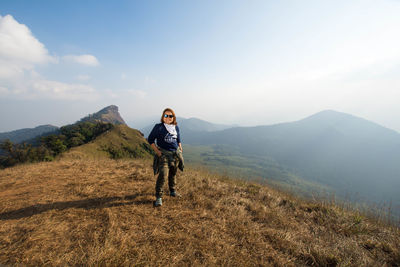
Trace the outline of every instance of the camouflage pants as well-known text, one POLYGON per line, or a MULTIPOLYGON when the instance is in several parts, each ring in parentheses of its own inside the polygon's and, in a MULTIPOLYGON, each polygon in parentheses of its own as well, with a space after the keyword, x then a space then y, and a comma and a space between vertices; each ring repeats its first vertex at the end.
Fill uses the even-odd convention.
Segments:
POLYGON ((159 174, 156 183, 156 188, 155 186, 156 193, 156 197, 162 197, 163 193, 163 189, 164 183, 167 177, 168 177, 168 183, 170 192, 175 191, 176 179, 176 175, 178 167, 179 160, 178 159, 172 152, 166 151, 162 151, 162 154, 159 160, 158 169, 159 167, 159 174))

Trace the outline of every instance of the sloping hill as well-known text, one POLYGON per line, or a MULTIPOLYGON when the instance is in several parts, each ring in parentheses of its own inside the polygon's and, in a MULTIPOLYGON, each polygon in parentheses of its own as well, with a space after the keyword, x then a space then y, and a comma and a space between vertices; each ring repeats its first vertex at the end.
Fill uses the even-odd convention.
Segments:
POLYGON ((399 230, 375 222, 358 213, 348 212, 334 205, 305 202, 266 187, 232 180, 189 169, 178 173, 178 188, 184 197, 180 199, 165 197, 162 208, 153 208, 155 178, 152 173, 150 160, 117 160, 106 159, 96 160, 84 159, 78 160, 64 159, 60 161, 21 165, 0 171, 0 264, 38 266, 47 265, 78 266, 105 266, 163 266, 167 265, 182 266, 357 266, 400 266, 400 237, 399 230))
POLYGON ((110 130, 102 134, 92 141, 84 145, 76 147, 61 155, 61 157, 68 158, 111 158, 115 159, 122 158, 151 158, 153 151, 146 140, 139 131, 122 124, 120 125, 116 125, 110 130))

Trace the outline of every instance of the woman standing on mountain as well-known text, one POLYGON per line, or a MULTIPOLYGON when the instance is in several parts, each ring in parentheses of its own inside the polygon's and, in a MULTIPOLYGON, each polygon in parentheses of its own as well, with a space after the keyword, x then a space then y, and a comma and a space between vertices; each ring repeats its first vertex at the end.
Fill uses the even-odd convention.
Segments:
POLYGON ((168 107, 162 112, 161 122, 155 125, 148 138, 148 141, 155 152, 156 153, 153 166, 155 174, 159 173, 156 183, 155 192, 156 197, 155 206, 162 206, 163 186, 167 176, 168 176, 168 180, 170 196, 174 197, 178 197, 181 195, 175 190, 177 169, 179 168, 183 171, 184 164, 183 166, 182 148, 179 128, 176 121, 176 117, 174 111, 168 107))

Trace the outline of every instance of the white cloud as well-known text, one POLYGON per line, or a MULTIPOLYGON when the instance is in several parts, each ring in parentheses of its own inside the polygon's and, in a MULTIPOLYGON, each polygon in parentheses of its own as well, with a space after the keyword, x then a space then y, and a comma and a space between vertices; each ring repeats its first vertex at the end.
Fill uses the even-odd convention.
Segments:
POLYGON ((105 93, 106 93, 106 97, 112 98, 115 99, 120 97, 120 96, 111 90, 106 90, 105 93))
POLYGON ((44 45, 35 38, 32 34, 28 27, 23 24, 18 23, 11 15, 7 15, 3 17, 0 15, 0 58, 5 59, 17 60, 22 63, 31 63, 35 64, 46 63, 55 59, 49 55, 47 50, 44 45))
POLYGON ((134 96, 135 97, 142 99, 146 97, 147 93, 145 91, 132 89, 127 91, 129 92, 128 93, 134 96))
POLYGON ((6 95, 10 92, 9 91, 7 88, 3 87, 0 86, 0 95, 6 95))
POLYGON ((91 79, 91 76, 87 75, 80 75, 76 76, 76 79, 80 81, 87 81, 91 79))
POLYGON ((73 100, 85 100, 89 101, 97 99, 98 95, 94 88, 88 85, 76 84, 68 83, 64 83, 56 81, 44 80, 37 80, 32 83, 32 90, 25 92, 32 97, 40 96, 41 98, 43 97, 56 99, 73 100))
POLYGON ((142 100, 146 98, 147 94, 148 93, 142 90, 132 89, 122 89, 120 90, 107 90, 103 92, 105 92, 107 97, 115 99, 128 100, 133 100, 138 99, 142 100))
POLYGON ((99 62, 95 56, 88 54, 84 54, 86 55, 67 55, 62 58, 67 62, 71 62, 89 66, 98 66, 99 64, 99 62))
POLYGON ((44 45, 34 37, 29 28, 23 24, 18 23, 10 14, 3 17, 1 15, 0 17, 0 78, 8 79, 17 77, 23 74, 25 70, 30 70, 37 64, 42 64, 52 62, 56 62, 56 59, 50 55, 44 45))
MULTIPOLYGON (((99 96, 95 89, 91 86, 77 83, 68 83, 51 80, 44 78, 34 69, 39 65, 58 62, 56 58, 50 55, 44 44, 34 37, 34 36, 27 26, 18 22, 10 15, 3 16, 5 17, 0 16, 0 95, 15 98, 44 99, 83 100, 89 101, 97 99, 99 96)), ((91 55, 83 55, 77 56, 71 55, 64 57, 64 59, 90 66, 96 66, 99 64, 97 59, 91 55)), ((89 80, 91 76, 85 75, 80 75, 76 78, 81 81, 89 80)))
POLYGON ((30 76, 16 83, 10 88, 0 86, 0 95, 6 96, 10 98, 23 99, 44 99, 71 100, 92 101, 96 100, 100 97, 98 93, 92 86, 84 84, 76 83, 68 83, 51 80, 48 80, 42 77, 38 77, 30 76))
POLYGON ((5 60, 1 58, 0 59, 0 79, 13 79, 23 75, 25 69, 31 68, 31 64, 20 64, 13 62, 10 60, 5 60))
POLYGON ((149 76, 145 76, 145 84, 148 85, 154 85, 156 82, 156 80, 149 76))

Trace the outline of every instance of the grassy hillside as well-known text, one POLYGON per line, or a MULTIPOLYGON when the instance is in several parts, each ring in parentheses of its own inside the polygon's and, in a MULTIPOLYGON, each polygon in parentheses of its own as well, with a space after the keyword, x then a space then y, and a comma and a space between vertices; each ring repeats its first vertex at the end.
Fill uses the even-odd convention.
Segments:
MULTIPOLYGON (((150 266, 172 265, 181 266, 193 265, 256 266, 400 266, 400 230, 369 219, 361 214, 347 211, 337 206, 303 201, 264 186, 237 181, 207 173, 190 169, 177 173, 178 188, 184 197, 180 199, 165 197, 162 208, 153 208, 155 178, 152 173, 151 160, 139 159, 124 160, 100 159, 75 159, 71 156, 57 161, 20 165, 0 171, 0 264, 13 265, 20 264, 33 266, 44 265, 75 265, 150 266)), ((85 147, 96 155, 98 148, 85 147)))
POLYGON ((114 128, 99 136, 93 141, 87 144, 73 148, 60 156, 64 158, 93 158, 97 159, 104 158, 111 158, 115 159, 122 158, 148 158, 152 157, 152 150, 148 143, 138 130, 133 129, 125 125, 115 125, 114 128))

